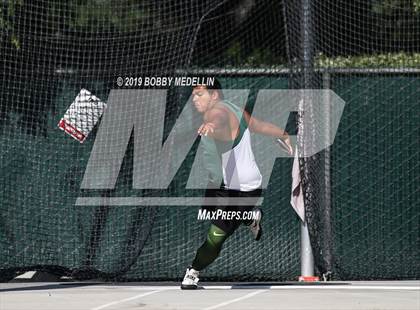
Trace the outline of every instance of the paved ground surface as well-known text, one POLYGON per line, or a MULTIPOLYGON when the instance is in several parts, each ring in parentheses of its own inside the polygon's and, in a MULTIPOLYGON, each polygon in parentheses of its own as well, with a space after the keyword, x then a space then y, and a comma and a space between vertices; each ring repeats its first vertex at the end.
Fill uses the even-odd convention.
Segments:
POLYGON ((195 309, 209 310, 218 309, 241 310, 308 309, 315 310, 342 309, 357 310, 420 309, 420 281, 389 282, 329 282, 325 284, 310 285, 295 283, 269 283, 263 284, 241 283, 202 283, 202 288, 194 291, 184 291, 180 290, 177 283, 78 283, 71 282, 61 283, 0 283, 0 310, 77 310, 81 309, 94 310, 127 310, 131 309, 146 310, 162 310, 177 309, 184 310, 195 309))

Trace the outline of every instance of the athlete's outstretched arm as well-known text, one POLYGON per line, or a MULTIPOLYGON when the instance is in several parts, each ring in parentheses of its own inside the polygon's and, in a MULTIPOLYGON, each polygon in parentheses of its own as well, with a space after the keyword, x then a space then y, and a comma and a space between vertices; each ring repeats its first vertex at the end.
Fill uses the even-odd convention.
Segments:
POLYGON ((289 153, 292 154, 293 150, 291 143, 290 138, 287 132, 279 127, 271 123, 263 121, 251 116, 248 112, 244 110, 243 115, 248 124, 248 128, 249 128, 251 132, 255 132, 256 133, 274 137, 279 138, 285 142, 289 148, 289 153))
POLYGON ((271 123, 260 120, 252 116, 246 111, 244 111, 244 117, 248 124, 248 128, 249 128, 251 132, 253 132, 265 135, 276 137, 285 140, 289 138, 289 136, 287 132, 279 127, 271 123))

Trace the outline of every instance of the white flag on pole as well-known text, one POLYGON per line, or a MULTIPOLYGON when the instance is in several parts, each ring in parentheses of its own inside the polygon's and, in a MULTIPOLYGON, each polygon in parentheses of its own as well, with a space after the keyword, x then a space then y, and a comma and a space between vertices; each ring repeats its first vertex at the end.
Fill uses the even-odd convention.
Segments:
POLYGON ((296 149, 293 165, 292 172, 292 187, 291 198, 290 202, 293 208, 303 222, 305 221, 305 212, 303 194, 302 186, 301 181, 299 165, 298 154, 297 150, 296 149))

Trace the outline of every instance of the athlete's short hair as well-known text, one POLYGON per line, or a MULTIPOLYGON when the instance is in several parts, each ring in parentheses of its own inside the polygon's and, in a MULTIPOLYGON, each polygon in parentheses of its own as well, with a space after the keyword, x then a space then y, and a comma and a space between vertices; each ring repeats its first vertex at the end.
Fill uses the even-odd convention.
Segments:
MULTIPOLYGON (((204 87, 211 92, 213 91, 217 91, 219 95, 219 99, 222 100, 224 99, 224 96, 221 84, 219 80, 215 77, 212 78, 214 78, 214 82, 212 84, 208 85, 207 84, 199 85, 204 87)), ((200 80, 208 80, 206 79, 210 77, 208 76, 199 76, 200 80)))

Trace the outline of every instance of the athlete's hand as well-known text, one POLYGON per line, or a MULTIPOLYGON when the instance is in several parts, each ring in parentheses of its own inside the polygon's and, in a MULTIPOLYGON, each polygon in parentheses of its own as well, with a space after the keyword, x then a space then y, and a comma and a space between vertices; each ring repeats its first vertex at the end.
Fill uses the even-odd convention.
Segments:
POLYGON ((289 137, 287 137, 287 138, 283 140, 279 138, 277 139, 276 140, 279 145, 283 151, 284 151, 290 155, 292 156, 293 154, 293 148, 289 137))
POLYGON ((288 148, 288 151, 289 155, 293 155, 293 148, 289 137, 287 137, 284 141, 288 148))
POLYGON ((198 134, 201 136, 207 136, 210 132, 210 134, 214 133, 215 129, 215 124, 211 123, 205 123, 201 125, 198 130, 198 134))

